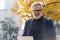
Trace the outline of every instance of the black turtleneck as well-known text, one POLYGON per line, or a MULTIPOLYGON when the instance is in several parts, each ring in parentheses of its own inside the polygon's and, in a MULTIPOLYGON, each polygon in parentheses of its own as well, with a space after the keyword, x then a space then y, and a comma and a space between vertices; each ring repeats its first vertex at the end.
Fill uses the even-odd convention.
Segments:
POLYGON ((30 36, 33 36, 34 40, 39 39, 37 40, 41 40, 42 36, 41 37, 42 33, 41 35, 42 29, 42 21, 43 15, 42 17, 38 19, 34 19, 32 23, 31 31, 30 32, 30 36))

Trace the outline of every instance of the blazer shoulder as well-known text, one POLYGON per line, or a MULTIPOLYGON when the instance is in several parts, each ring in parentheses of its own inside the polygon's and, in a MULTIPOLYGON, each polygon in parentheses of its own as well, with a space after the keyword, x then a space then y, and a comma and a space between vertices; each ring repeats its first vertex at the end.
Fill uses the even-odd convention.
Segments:
POLYGON ((52 19, 50 18, 46 18, 46 23, 49 24, 47 25, 52 27, 53 26, 54 28, 54 23, 52 19))
POLYGON ((32 22, 33 20, 34 19, 30 19, 25 22, 32 22))
POLYGON ((44 20, 47 21, 52 21, 52 19, 50 18, 44 17, 44 20))

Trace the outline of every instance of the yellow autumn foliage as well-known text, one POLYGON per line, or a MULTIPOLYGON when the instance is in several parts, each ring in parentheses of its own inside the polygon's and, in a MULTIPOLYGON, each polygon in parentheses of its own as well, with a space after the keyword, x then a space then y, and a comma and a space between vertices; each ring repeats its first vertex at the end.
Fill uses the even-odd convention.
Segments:
POLYGON ((11 12, 14 12, 14 14, 18 15, 19 14, 23 16, 20 16, 21 18, 25 18, 28 17, 28 18, 32 18, 34 16, 31 14, 30 7, 33 2, 39 2, 39 1, 42 1, 44 3, 44 15, 45 17, 48 17, 53 19, 53 21, 56 21, 60 19, 60 0, 17 0, 16 3, 14 4, 14 7, 11 7, 11 12), (26 13, 26 15, 24 15, 24 13, 26 13), (22 6, 22 8, 19 7, 22 6), (22 14, 23 14, 23 15, 22 14))

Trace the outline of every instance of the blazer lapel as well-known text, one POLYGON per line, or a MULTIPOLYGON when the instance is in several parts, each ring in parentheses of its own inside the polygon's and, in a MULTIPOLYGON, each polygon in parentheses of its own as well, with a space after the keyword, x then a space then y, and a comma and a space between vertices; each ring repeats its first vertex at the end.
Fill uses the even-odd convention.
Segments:
MULTIPOLYGON (((44 36, 46 32, 46 21, 44 17, 43 16, 42 27, 42 34, 44 39, 46 37, 44 36)), ((33 20, 32 18, 28 24, 29 24, 28 28, 29 27, 27 34, 29 37, 31 28, 32 26, 33 20)))
POLYGON ((45 40, 45 36, 46 30, 46 20, 43 16, 42 27, 42 32, 43 40, 45 40))

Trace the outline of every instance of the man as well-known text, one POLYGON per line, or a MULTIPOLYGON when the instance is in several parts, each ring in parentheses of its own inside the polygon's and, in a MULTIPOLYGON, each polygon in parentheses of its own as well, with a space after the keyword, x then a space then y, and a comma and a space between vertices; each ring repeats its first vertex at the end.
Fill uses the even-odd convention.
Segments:
POLYGON ((36 40, 56 40, 56 36, 55 29, 53 23, 51 19, 46 19, 48 18, 43 17, 43 6, 42 2, 36 2, 32 4, 31 7, 31 11, 34 17, 34 18, 27 21, 26 22, 24 31, 23 36, 33 36, 33 39, 36 40))

